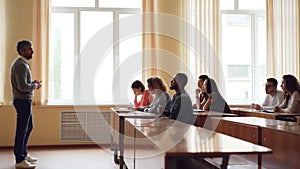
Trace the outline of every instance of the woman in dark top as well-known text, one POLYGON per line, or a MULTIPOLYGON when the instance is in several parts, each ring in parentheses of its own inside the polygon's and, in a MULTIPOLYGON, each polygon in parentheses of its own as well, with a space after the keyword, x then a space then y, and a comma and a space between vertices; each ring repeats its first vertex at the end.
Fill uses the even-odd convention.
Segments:
POLYGON ((221 95, 214 80, 210 78, 209 78, 205 80, 203 85, 202 87, 202 91, 206 93, 209 96, 208 99, 203 107, 204 110, 208 110, 213 111, 227 113, 231 113, 231 111, 227 103, 221 95))
POLYGON ((200 75, 198 81, 197 86, 198 84, 198 88, 196 90, 196 101, 194 105, 193 106, 194 109, 203 109, 203 107, 208 99, 208 95, 202 91, 202 87, 205 80, 209 78, 207 75, 200 75))

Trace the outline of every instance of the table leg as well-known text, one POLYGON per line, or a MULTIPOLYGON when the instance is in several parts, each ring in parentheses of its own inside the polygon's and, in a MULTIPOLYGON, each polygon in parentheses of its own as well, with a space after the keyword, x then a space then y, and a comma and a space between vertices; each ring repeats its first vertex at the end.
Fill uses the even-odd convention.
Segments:
POLYGON ((120 162, 119 163, 118 152, 118 147, 115 143, 114 145, 114 149, 113 147, 114 151, 114 160, 115 164, 119 164, 120 162))
POLYGON ((119 120, 119 144, 120 154, 119 159, 120 169, 123 169, 123 165, 125 165, 124 160, 124 122, 125 118, 124 117, 120 117, 119 120))
POLYGON ((165 169, 177 169, 177 162, 176 158, 172 157, 169 157, 165 156, 165 169))
POLYGON ((260 154, 258 154, 258 167, 261 167, 262 165, 262 155, 260 154))
POLYGON ((229 159, 229 155, 225 155, 224 157, 223 155, 223 160, 221 165, 221 169, 227 169, 229 159))
POLYGON ((113 151, 115 146, 113 139, 113 135, 111 135, 111 141, 110 150, 113 151))

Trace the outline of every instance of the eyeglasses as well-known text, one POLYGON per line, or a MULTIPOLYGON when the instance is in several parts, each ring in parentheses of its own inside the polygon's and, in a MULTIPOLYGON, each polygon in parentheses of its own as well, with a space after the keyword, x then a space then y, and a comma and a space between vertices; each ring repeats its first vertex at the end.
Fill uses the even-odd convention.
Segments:
POLYGON ((276 86, 270 85, 265 85, 266 88, 271 88, 276 86))

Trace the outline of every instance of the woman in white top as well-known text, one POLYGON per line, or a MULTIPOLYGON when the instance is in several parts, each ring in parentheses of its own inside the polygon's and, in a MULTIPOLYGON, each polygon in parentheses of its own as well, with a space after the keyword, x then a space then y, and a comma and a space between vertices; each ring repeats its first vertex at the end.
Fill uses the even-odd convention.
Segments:
POLYGON ((278 112, 295 113, 300 113, 300 86, 298 81, 295 76, 291 75, 285 75, 281 78, 283 78, 281 86, 283 91, 285 94, 284 101, 279 106, 275 106, 274 109, 274 111, 278 112))
POLYGON ((159 115, 164 111, 167 104, 171 99, 169 94, 167 92, 167 88, 164 82, 161 78, 157 77, 150 77, 147 81, 150 94, 152 95, 153 99, 152 103, 148 106, 144 107, 145 108, 144 111, 154 113, 159 115))

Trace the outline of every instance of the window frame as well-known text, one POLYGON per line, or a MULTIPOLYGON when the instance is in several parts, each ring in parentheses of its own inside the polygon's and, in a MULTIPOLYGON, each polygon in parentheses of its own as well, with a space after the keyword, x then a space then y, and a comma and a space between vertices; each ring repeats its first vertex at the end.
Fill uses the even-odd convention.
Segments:
MULTIPOLYGON (((55 7, 51 6, 51 10, 50 15, 54 13, 70 13, 74 14, 74 58, 74 68, 76 63, 76 62, 79 58, 77 57, 80 56, 81 49, 80 42, 81 44, 80 37, 80 31, 81 33, 80 26, 80 22, 81 24, 80 17, 80 13, 83 11, 109 12, 113 12, 113 19, 114 21, 119 19, 121 14, 139 14, 142 12, 142 8, 106 8, 98 7, 99 5, 99 1, 95 0, 95 7, 55 7)), ((113 29, 114 27, 113 34, 113 44, 117 44, 113 46, 113 72, 115 72, 120 64, 119 46, 117 42, 121 42, 119 40, 119 23, 117 22, 113 22, 113 29)), ((50 93, 51 93, 50 88, 48 89, 49 93, 48 104, 51 105, 69 105, 74 104, 74 93, 72 99, 62 100, 64 99, 52 99, 50 93)), ((103 105, 109 105, 110 101, 106 102, 108 103, 103 103, 103 105)), ((76 79, 80 79, 79 75, 75 75, 79 78, 73 78, 76 79)), ((49 84, 51 83, 49 80, 49 84)))
MULTIPOLYGON (((251 70, 251 78, 250 76, 251 84, 251 89, 252 91, 251 96, 253 97, 246 99, 239 99, 239 101, 236 101, 233 99, 228 98, 228 91, 226 92, 225 97, 228 102, 232 104, 245 105, 251 104, 252 99, 257 101, 258 98, 262 99, 261 94, 262 96, 263 91, 258 91, 259 79, 258 73, 259 69, 257 69, 258 63, 257 64, 258 56, 258 18, 261 17, 266 17, 266 15, 265 11, 261 10, 240 10, 238 9, 239 3, 238 5, 239 0, 234 0, 234 9, 232 10, 221 10, 221 7, 220 10, 220 33, 219 31, 220 37, 220 46, 221 60, 222 64, 224 58, 222 54, 222 27, 223 29, 222 22, 222 15, 225 14, 243 14, 250 15, 251 17, 251 66, 250 64, 251 70)), ((267 64, 265 61, 265 71, 266 69, 267 64)), ((264 80, 266 79, 266 75, 264 75, 264 80)))

